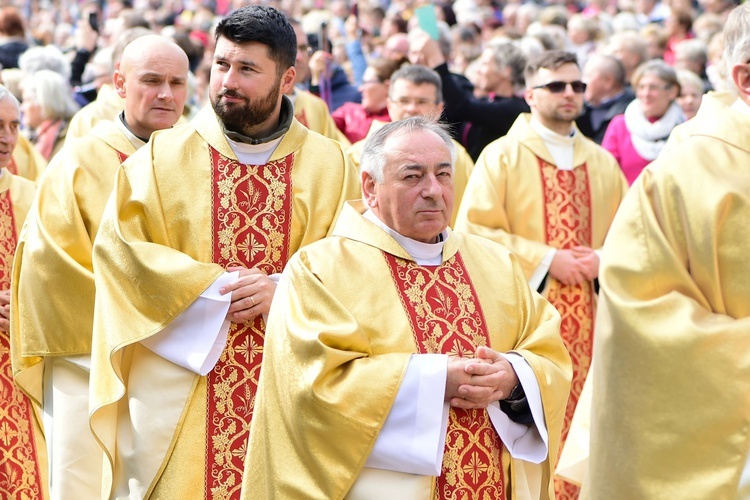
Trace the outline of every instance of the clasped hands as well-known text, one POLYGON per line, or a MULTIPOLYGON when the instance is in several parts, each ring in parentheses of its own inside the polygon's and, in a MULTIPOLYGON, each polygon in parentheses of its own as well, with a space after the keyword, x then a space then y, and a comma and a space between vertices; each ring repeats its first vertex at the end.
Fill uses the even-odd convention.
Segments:
POLYGON ((582 246, 577 246, 570 249, 561 249, 557 250, 550 266, 549 273, 555 279, 566 285, 579 285, 587 281, 591 281, 598 277, 599 263, 599 257, 593 249, 582 246))
POLYGON ((268 314, 276 287, 276 283, 258 268, 249 269, 242 267, 229 267, 226 271, 231 272, 239 271, 238 278, 220 289, 222 296, 231 292, 231 303, 225 319, 235 323, 242 323, 252 320, 260 314, 268 314))
POLYGON ((10 320, 10 290, 4 290, 0 292, 0 331, 9 332, 10 320))
POLYGON ((457 358, 452 356, 449 360, 446 384, 445 401, 455 408, 472 409, 486 408, 490 403, 506 399, 519 382, 518 378, 511 364, 499 353, 487 347, 478 347, 474 358, 457 358))

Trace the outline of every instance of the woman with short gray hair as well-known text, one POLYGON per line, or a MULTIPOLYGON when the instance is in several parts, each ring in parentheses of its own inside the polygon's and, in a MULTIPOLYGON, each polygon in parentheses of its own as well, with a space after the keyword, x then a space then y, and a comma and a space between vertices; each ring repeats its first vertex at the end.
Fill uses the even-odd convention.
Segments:
POLYGON ((628 106, 623 114, 612 119, 603 138, 602 146, 615 156, 629 183, 633 183, 645 166, 655 159, 663 148, 673 128, 685 120, 684 113, 676 101, 681 89, 675 70, 662 60, 651 60, 640 65, 635 71, 631 83, 637 97, 628 106))

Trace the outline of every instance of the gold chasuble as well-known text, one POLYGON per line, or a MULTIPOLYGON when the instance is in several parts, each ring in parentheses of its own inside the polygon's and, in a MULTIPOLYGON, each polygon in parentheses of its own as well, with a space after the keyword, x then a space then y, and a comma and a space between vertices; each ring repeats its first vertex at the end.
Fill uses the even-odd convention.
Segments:
POLYGON ((79 110, 75 114, 70 121, 65 139, 66 144, 77 138, 85 136, 101 120, 114 121, 119 113, 124 109, 125 102, 124 98, 120 97, 113 84, 108 83, 101 86, 98 92, 96 99, 79 110))
POLYGON ((74 141, 53 159, 39 188, 15 257, 12 296, 18 320, 13 323, 12 336, 19 350, 14 362, 16 381, 38 405, 42 402, 42 366, 37 366, 47 356, 70 356, 90 353, 94 303, 94 279, 91 258, 93 242, 98 231, 103 211, 110 194, 117 169, 136 148, 114 122, 100 122, 87 136, 74 141), (50 288, 64 285, 64 293, 49 293, 50 288), (47 296, 43 302, 39 296, 47 296))
POLYGON ((748 498, 750 492, 747 474, 750 457, 750 264, 747 226, 750 219, 750 116, 744 103, 735 109, 724 95, 706 94, 696 117, 685 124, 680 144, 652 162, 633 184, 614 221, 603 252, 601 276, 602 292, 597 319, 591 421, 591 454, 588 471, 592 498, 621 499, 725 499, 748 498))
POLYGON ((47 449, 51 451, 48 469, 52 488, 59 499, 75 495, 87 498, 101 490, 101 455, 97 444, 90 435, 88 420, 88 370, 76 365, 80 357, 90 355, 91 348, 95 294, 92 255, 93 244, 119 165, 136 149, 120 127, 113 122, 101 121, 85 136, 69 143, 54 157, 41 180, 15 256, 11 300, 14 305, 11 332, 15 382, 35 403, 45 408, 47 449))
MULTIPOLYGON (((104 487, 108 497, 223 499, 239 497, 249 426, 255 404, 255 392, 263 353, 265 325, 260 317, 250 324, 233 324, 218 364, 204 377, 156 355, 139 342, 160 332, 191 305, 229 266, 257 267, 268 273, 280 273, 289 257, 301 247, 328 235, 345 200, 359 197, 358 179, 338 144, 310 131, 294 120, 266 165, 242 165, 234 154, 211 107, 205 107, 188 125, 154 133, 149 143, 130 157, 116 174, 114 194, 104 214, 94 250, 96 293, 91 379, 92 430, 106 452, 104 487)), ((205 332, 210 340, 219 332, 205 332)))
POLYGON ((7 168, 12 174, 20 176, 33 181, 37 181, 47 166, 47 161, 28 139, 23 134, 19 134, 17 146, 13 151, 11 161, 7 168))
POLYGON ((529 289, 517 263, 506 249, 477 237, 450 232, 443 249, 443 263, 438 266, 419 266, 391 236, 361 215, 365 208, 360 201, 347 204, 332 236, 302 249, 291 258, 279 284, 269 319, 262 372, 243 481, 242 498, 255 500, 278 498, 343 499, 363 492, 360 479, 371 473, 382 479, 368 484, 365 498, 383 498, 382 492, 408 482, 412 488, 408 498, 463 499, 545 499, 553 497, 552 476, 571 373, 569 357, 558 335, 559 316, 551 305, 529 289), (364 467, 394 402, 412 354, 439 353, 470 358, 481 344, 502 352, 512 351, 522 355, 537 376, 549 438, 549 457, 539 465, 512 458, 490 422, 486 410, 450 410, 441 475, 436 478, 364 467))
MULTIPOLYGON (((383 253, 412 329, 417 352, 447 354, 457 357, 471 357, 478 346, 492 346, 480 302, 460 254, 439 266, 419 266, 415 262, 383 253)), ((502 456, 502 443, 493 427, 486 410, 469 410, 451 407, 441 474, 436 480, 434 499, 471 498, 505 498, 505 489, 502 456)))
MULTIPOLYGON (((578 132, 574 140, 573 170, 559 170, 542 139, 529 125, 530 114, 522 114, 516 121, 507 136, 492 142, 480 156, 467 186, 456 222, 456 229, 486 237, 505 246, 513 252, 520 261, 527 277, 531 276, 551 249, 569 249, 578 245, 600 249, 619 204, 627 190, 627 183, 617 163, 610 154, 578 132)), ((593 283, 589 282, 578 285, 564 285, 547 274, 543 295, 560 311, 562 321, 560 333, 572 359, 574 372, 562 436, 564 441, 591 362, 595 305, 593 283)), ((578 487, 560 480, 556 497, 564 499, 577 498, 578 487)))
POLYGON ((303 125, 309 129, 331 139, 339 141, 344 149, 350 147, 350 142, 346 137, 337 127, 326 104, 322 99, 306 90, 295 88, 294 113, 295 118, 303 125))
MULTIPOLYGON (((0 331, 0 498, 12 500, 41 499, 47 497, 46 458, 40 412, 14 383, 11 364, 11 344, 8 332, 0 331)), ((27 216, 34 194, 35 186, 31 181, 13 175, 5 169, 0 176, 0 291, 10 290, 12 265, 19 230, 27 216)))

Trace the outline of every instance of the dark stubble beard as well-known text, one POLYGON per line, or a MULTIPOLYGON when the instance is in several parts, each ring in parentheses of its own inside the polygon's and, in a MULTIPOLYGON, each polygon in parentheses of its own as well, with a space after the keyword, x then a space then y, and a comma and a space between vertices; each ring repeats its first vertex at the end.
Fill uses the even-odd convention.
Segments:
POLYGON ((276 109, 280 93, 280 83, 281 79, 279 75, 268 93, 264 96, 251 100, 246 96, 234 90, 222 89, 212 102, 213 109, 221 119, 227 130, 252 137, 254 129, 265 121, 276 109), (244 104, 236 103, 228 104, 220 99, 225 96, 244 99, 244 104))

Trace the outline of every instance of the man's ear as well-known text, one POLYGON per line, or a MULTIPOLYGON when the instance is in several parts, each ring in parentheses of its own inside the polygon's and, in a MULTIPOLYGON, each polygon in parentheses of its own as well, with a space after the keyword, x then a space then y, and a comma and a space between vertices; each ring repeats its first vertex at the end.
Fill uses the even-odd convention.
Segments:
POLYGON ((363 196, 363 200, 366 205, 370 208, 377 207, 377 199, 375 186, 376 182, 372 176, 367 172, 361 172, 361 187, 363 196))
POLYGON ((738 64, 732 67, 731 74, 732 79, 740 94, 750 98, 750 65, 743 63, 742 64, 738 64))
POLYGON ((118 70, 114 71, 113 79, 113 83, 116 90, 118 94, 121 98, 126 98, 125 83, 125 78, 123 74, 118 70))
POLYGON ((524 98, 529 107, 532 107, 534 97, 533 90, 534 89, 528 88, 524 90, 524 98))
POLYGON ((296 69, 292 66, 287 69, 282 77, 281 82, 281 94, 287 94, 293 87, 296 75, 296 69))

